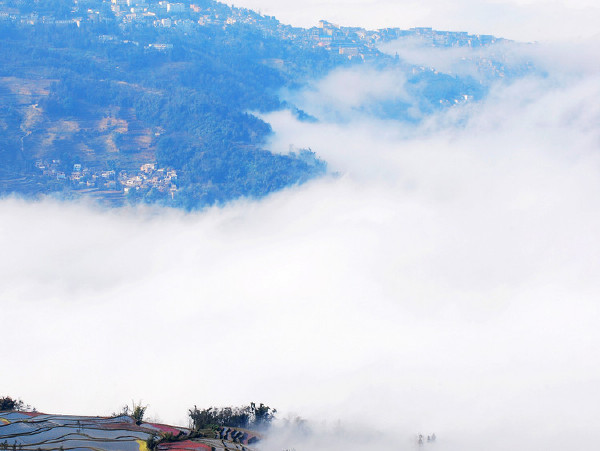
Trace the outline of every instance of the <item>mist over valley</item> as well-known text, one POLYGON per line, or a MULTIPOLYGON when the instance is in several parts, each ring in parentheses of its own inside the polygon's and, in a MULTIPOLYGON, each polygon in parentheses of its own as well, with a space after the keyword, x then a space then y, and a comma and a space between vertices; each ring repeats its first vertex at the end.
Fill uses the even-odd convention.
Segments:
MULTIPOLYGON (((283 25, 270 16, 214 2, 181 2, 186 13, 161 14, 150 1, 142 23, 118 14, 109 2, 81 1, 45 23, 50 10, 38 11, 35 23, 22 22, 34 6, 0 1, 2 45, 0 49, 0 190, 0 310, 2 321, 0 356, 0 396, 20 397, 47 414, 111 416, 126 400, 144 400, 147 423, 189 427, 188 409, 215 406, 246 406, 253 400, 278 409, 267 433, 256 443, 239 445, 266 451, 303 450, 423 449, 440 451, 588 449, 600 440, 598 329, 600 190, 600 73, 597 37, 530 44, 492 36, 418 27, 370 30, 324 22, 313 28, 283 25), (96 10, 111 20, 60 24, 96 10)), ((121 418, 118 426, 145 439, 149 432, 121 418)), ((49 417, 54 426, 78 427, 59 416, 49 417)), ((553 10, 536 1, 542 17, 553 10)))

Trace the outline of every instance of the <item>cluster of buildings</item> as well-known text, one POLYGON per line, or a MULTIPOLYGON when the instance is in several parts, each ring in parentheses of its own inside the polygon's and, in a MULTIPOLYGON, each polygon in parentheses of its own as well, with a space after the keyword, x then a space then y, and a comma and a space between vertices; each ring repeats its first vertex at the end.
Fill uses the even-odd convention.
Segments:
POLYGON ((502 40, 491 35, 471 35, 466 32, 444 31, 440 31, 427 27, 417 27, 406 30, 395 28, 384 29, 373 32, 366 32, 369 34, 368 38, 377 41, 390 41, 403 38, 417 38, 436 47, 480 47, 493 44, 502 40))
POLYGON ((126 194, 132 190, 148 190, 153 188, 173 196, 177 189, 177 171, 169 168, 160 168, 154 163, 142 164, 139 171, 133 172, 109 170, 96 171, 88 168, 79 163, 74 163, 70 172, 64 171, 64 164, 59 160, 36 160, 35 166, 43 177, 54 179, 60 182, 68 183, 72 189, 88 189, 116 191, 121 191, 126 194))
POLYGON ((378 52, 375 44, 364 39, 365 35, 360 33, 365 31, 360 28, 346 27, 342 27, 323 20, 319 22, 317 27, 309 29, 301 39, 305 45, 316 47, 321 47, 348 57, 350 59, 358 57, 362 59, 378 52))
POLYGON ((24 25, 48 24, 51 25, 64 26, 75 25, 80 26, 85 19, 82 17, 77 17, 65 19, 58 19, 51 15, 39 15, 38 13, 20 14, 17 12, 0 10, 0 21, 8 21, 24 25))
POLYGON ((309 29, 299 38, 307 45, 323 47, 350 58, 359 57, 363 59, 367 56, 377 53, 380 44, 402 38, 416 38, 435 47, 479 47, 492 44, 500 40, 492 36, 486 35, 470 35, 466 32, 437 31, 430 28, 413 28, 406 30, 394 28, 375 30, 367 30, 356 27, 343 27, 324 21, 320 21, 317 27, 309 29))
MULTIPOLYGON (((168 29, 177 29, 188 32, 198 27, 214 25, 226 27, 239 23, 253 25, 267 35, 295 41, 299 44, 310 47, 321 47, 349 58, 364 58, 378 54, 378 45, 384 42, 407 37, 416 37, 431 42, 431 46, 442 46, 447 47, 464 46, 477 47, 492 44, 497 41, 493 36, 481 35, 470 35, 465 32, 442 32, 427 28, 414 28, 407 30, 394 28, 371 31, 356 27, 343 27, 321 20, 317 26, 309 29, 297 28, 279 23, 274 17, 261 15, 253 11, 241 8, 230 8, 222 4, 204 7, 194 3, 162 0, 71 0, 70 17, 56 17, 38 12, 20 14, 17 10, 6 8, 0 0, 0 20, 10 20, 23 24, 81 25, 86 22, 103 22, 116 21, 120 23, 168 29)), ((158 43, 145 45, 156 50, 167 50, 173 46, 169 44, 158 43)), ((115 43, 122 42, 115 39, 109 39, 115 43)))
MULTIPOLYGON (((251 24, 258 24, 264 17, 249 10, 225 7, 217 10, 210 7, 206 8, 193 3, 187 4, 177 2, 138 0, 111 0, 111 9, 116 19, 124 23, 143 24, 160 28, 176 28, 185 31, 190 31, 197 27, 212 25, 221 26, 230 26, 238 23, 251 24)), ((266 19, 274 19, 266 15, 266 19)))
POLYGON ((175 169, 162 168, 158 168, 155 163, 148 163, 142 165, 139 172, 131 174, 121 170, 118 178, 119 184, 123 187, 123 191, 127 193, 132 190, 146 190, 154 188, 161 192, 167 192, 173 197, 177 189, 177 173, 175 169))
MULTIPOLYGON (((58 17, 54 11, 38 11, 23 13, 18 9, 7 6, 0 0, 0 21, 10 21, 25 25, 45 24, 62 25, 78 25, 87 22, 93 23, 117 21, 124 23, 136 23, 158 27, 184 27, 191 28, 198 25, 218 24, 231 25, 244 18, 236 18, 212 13, 210 8, 206 10, 195 4, 187 4, 176 2, 149 0, 70 0, 68 15, 62 14, 58 17)), ((253 19, 249 19, 247 23, 253 23, 253 19)))

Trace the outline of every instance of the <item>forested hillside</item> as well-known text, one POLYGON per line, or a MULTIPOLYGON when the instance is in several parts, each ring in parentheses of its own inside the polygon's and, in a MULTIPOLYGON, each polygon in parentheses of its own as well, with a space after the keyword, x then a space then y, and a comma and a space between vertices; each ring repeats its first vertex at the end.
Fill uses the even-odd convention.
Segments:
MULTIPOLYGON (((302 119, 314 118, 279 99, 279 89, 299 87, 307 80, 324 75, 334 68, 359 64, 403 64, 377 51, 376 40, 397 38, 402 33, 391 30, 374 35, 321 22, 320 27, 308 30, 281 25, 276 19, 208 0, 179 2, 123 0, 35 1, 7 0, 0 3, 0 193, 50 194, 65 198, 89 195, 115 205, 138 201, 157 202, 190 209, 227 201, 242 196, 260 197, 284 187, 303 182, 326 172, 326 163, 307 150, 287 155, 273 154, 264 148, 271 127, 250 113, 290 108, 302 119)), ((480 97, 483 88, 477 82, 422 69, 411 72, 410 85, 421 94, 421 109, 428 110, 465 96, 480 97)), ((409 105, 391 105, 389 114, 406 115, 409 105)), ((467 45, 487 45, 492 37, 470 39, 467 45)))

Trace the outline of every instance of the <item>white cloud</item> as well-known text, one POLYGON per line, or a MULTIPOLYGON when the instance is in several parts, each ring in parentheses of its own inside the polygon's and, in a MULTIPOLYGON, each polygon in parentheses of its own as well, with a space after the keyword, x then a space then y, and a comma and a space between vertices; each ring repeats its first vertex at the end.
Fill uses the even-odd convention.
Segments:
POLYGON ((596 443, 600 438, 595 422, 600 413, 597 383, 600 376, 598 309, 600 153, 598 73, 590 67, 576 77, 569 73, 500 86, 481 105, 464 105, 411 130, 351 112, 358 101, 338 102, 346 84, 369 82, 355 74, 335 74, 339 97, 308 97, 316 110, 333 101, 346 114, 344 122, 300 123, 282 112, 269 116, 276 132, 273 147, 310 146, 341 174, 281 192, 259 202, 244 201, 194 214, 156 210, 102 210, 83 205, 7 200, 0 201, 0 285, 2 390, 36 405, 40 410, 86 414, 109 413, 132 399, 142 399, 165 421, 185 423, 187 407, 264 402, 285 412, 294 411, 314 421, 314 436, 289 439, 297 449, 339 449, 344 446, 411 449, 415 433, 437 432, 439 450, 571 449, 596 443))
MULTIPOLYGON (((406 37, 380 44, 379 50, 391 56, 398 55, 401 61, 414 66, 431 68, 446 74, 472 77, 476 80, 483 80, 486 84, 498 78, 497 69, 502 63, 505 75, 512 77, 534 59, 544 63, 550 63, 540 60, 540 55, 544 46, 539 44, 523 44, 511 42, 500 42, 480 48, 458 47, 433 47, 431 41, 417 37, 406 37), (496 64, 496 70, 489 65, 490 60, 496 64)), ((556 47, 554 44, 551 54, 556 57, 556 47)), ((538 71, 544 68, 539 66, 538 71)))
POLYGON ((282 96, 291 103, 302 109, 306 109, 320 120, 331 122, 346 122, 358 114, 365 120, 369 120, 371 116, 376 116, 382 103, 402 103, 411 104, 413 100, 405 88, 406 80, 406 74, 399 69, 378 70, 372 67, 363 66, 352 70, 338 69, 331 72, 322 79, 309 83, 307 87, 300 92, 281 92, 282 96))

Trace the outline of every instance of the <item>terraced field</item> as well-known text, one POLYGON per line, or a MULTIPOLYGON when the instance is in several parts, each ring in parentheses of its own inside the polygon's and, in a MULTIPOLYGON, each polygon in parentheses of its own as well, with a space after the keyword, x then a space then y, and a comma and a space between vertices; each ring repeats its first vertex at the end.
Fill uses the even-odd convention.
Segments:
POLYGON ((213 451, 228 450, 251 451, 248 445, 256 442, 259 438, 249 431, 238 430, 231 428, 221 428, 215 431, 203 431, 202 437, 191 438, 189 429, 150 423, 136 424, 130 416, 104 417, 95 417, 56 415, 12 411, 10 412, 0 412, 0 450, 60 450, 83 451, 149 451, 147 440, 154 436, 157 441, 166 436, 170 441, 160 441, 154 449, 159 451, 174 450, 200 450, 213 451))
POLYGON ((55 80, 41 78, 35 79, 12 77, 0 77, 0 100, 3 105, 11 105, 18 115, 11 118, 0 117, 0 128, 20 138, 22 157, 27 160, 60 158, 65 155, 91 168, 104 168, 108 159, 118 160, 120 167, 129 170, 138 169, 141 164, 155 160, 155 132, 139 120, 131 108, 127 109, 116 106, 99 107, 87 104, 84 111, 80 111, 76 117, 50 114, 38 104, 49 95, 51 85, 55 80))

